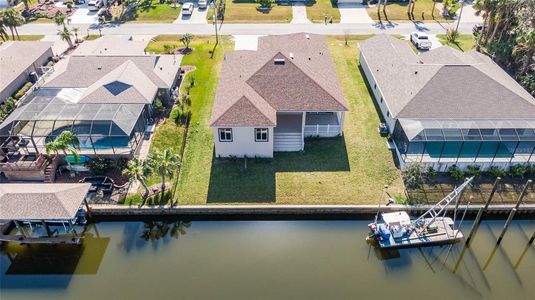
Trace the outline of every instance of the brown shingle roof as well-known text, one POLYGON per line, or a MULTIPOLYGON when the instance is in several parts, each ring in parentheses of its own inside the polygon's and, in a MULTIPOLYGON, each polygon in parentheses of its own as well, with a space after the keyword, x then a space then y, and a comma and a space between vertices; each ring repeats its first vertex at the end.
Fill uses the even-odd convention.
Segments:
POLYGON ((260 37, 257 51, 242 50, 226 53, 221 73, 211 120, 211 126, 235 126, 276 125, 276 111, 347 111, 347 105, 338 81, 338 77, 324 37, 319 35, 305 34, 296 34, 260 37), (255 112, 255 117, 245 116, 245 113, 237 113, 242 109, 247 109, 255 112), (244 96, 256 109, 244 104, 244 96), (284 64, 274 61, 284 59, 284 64))
POLYGON ((53 184, 41 183, 39 184, 4 184, 0 185, 0 220, 61 220, 74 218, 78 210, 90 187, 90 183, 60 184, 53 184))

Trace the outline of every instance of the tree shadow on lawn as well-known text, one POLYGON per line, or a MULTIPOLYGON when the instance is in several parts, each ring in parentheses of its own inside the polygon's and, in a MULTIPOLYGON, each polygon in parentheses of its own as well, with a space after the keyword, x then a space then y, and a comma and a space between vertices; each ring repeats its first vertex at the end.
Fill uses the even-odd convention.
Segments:
POLYGON ((346 147, 345 138, 342 136, 333 138, 322 138, 306 139, 304 152, 276 152, 273 159, 263 158, 250 158, 246 159, 230 158, 226 159, 216 158, 212 159, 211 171, 207 203, 276 203, 276 173, 281 172, 337 172, 350 171, 350 167, 346 147), (247 167, 244 166, 247 160, 247 167))

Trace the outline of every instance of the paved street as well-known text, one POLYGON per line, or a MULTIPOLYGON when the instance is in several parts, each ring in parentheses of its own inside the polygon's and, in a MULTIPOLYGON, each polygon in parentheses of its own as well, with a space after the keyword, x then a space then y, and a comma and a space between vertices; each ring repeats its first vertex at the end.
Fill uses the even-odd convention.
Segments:
MULTIPOLYGON (((305 32, 329 35, 360 34, 375 34, 379 33, 398 34, 408 34, 413 31, 418 30, 424 31, 431 34, 439 34, 444 33, 446 28, 454 27, 456 23, 410 23, 374 24, 331 24, 327 25, 321 24, 223 24, 220 33, 223 35, 258 35, 283 34, 301 32, 305 32)), ((210 24, 136 24, 109 24, 101 26, 103 34, 114 34, 147 35, 170 34, 178 34, 189 33, 199 35, 209 35, 214 34, 214 26, 210 24)), ((58 27, 54 24, 27 24, 19 28, 19 34, 33 34, 56 35, 58 27)), ((70 24, 80 28, 80 33, 85 33, 88 28, 92 34, 98 34, 98 29, 100 25, 94 24, 70 24)), ((471 34, 474 23, 461 23, 459 27, 460 33, 471 34)))

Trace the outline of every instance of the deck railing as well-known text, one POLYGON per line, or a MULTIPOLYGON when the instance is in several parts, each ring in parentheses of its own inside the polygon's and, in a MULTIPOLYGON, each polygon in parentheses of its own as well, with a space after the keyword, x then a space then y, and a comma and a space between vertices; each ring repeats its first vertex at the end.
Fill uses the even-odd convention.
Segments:
POLYGON ((324 135, 333 136, 337 135, 341 133, 341 129, 340 125, 321 125, 318 124, 314 125, 305 125, 304 132, 305 136, 322 136, 324 135))

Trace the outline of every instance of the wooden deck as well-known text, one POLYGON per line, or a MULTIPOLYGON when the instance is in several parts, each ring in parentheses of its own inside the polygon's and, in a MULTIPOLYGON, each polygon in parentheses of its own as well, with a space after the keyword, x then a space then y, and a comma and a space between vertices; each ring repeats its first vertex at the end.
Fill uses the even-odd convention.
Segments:
POLYGON ((382 249, 397 249, 417 247, 424 247, 455 243, 464 237, 461 231, 452 229, 453 221, 451 218, 445 217, 447 218, 437 218, 435 222, 438 228, 437 233, 430 233, 420 236, 414 232, 408 237, 400 239, 394 239, 391 235, 390 240, 377 240, 378 246, 382 249))

